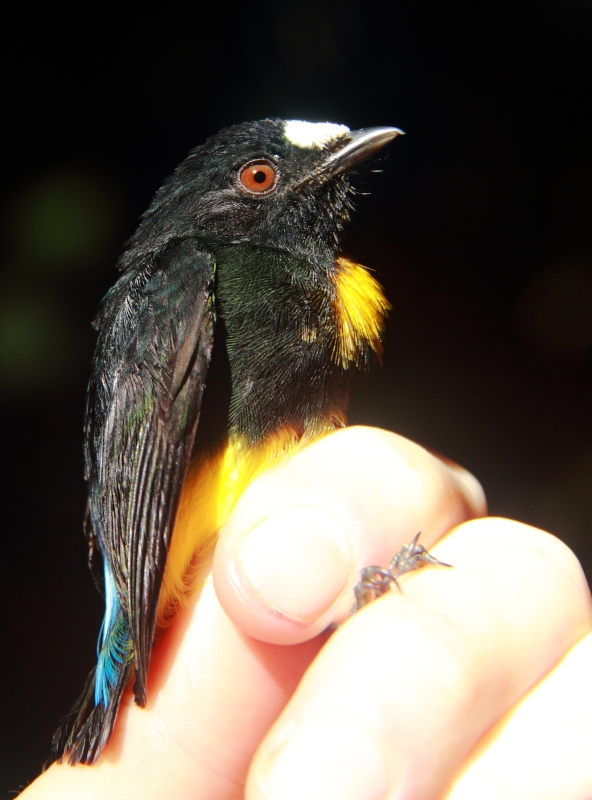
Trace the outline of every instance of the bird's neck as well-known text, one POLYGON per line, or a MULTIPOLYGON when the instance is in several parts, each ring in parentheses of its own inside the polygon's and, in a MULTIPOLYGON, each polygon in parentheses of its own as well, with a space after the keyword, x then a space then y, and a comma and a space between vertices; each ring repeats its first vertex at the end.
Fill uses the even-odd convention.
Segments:
POLYGON ((311 254, 307 257, 267 248, 236 246, 218 253, 216 295, 218 315, 217 331, 223 329, 231 379, 228 426, 232 438, 245 440, 251 446, 257 445, 284 429, 294 430, 298 436, 345 424, 347 393, 346 371, 335 360, 334 280, 335 260, 331 256, 311 254))
POLYGON ((372 352, 381 355, 381 335, 389 306, 380 286, 366 269, 330 252, 297 254, 265 248, 234 246, 218 252, 216 297, 219 316, 216 334, 216 350, 219 338, 224 338, 223 352, 217 356, 227 359, 231 388, 229 400, 227 429, 231 435, 255 445, 286 428, 302 435, 312 435, 345 424, 350 368, 367 368, 372 352))

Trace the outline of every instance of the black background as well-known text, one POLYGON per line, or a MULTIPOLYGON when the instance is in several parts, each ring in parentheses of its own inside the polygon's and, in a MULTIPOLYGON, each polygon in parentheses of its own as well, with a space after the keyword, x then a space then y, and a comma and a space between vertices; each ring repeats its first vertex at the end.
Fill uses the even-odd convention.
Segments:
POLYGON ((408 133, 391 145, 384 172, 368 182, 372 196, 362 197, 344 252, 376 271, 392 302, 384 367, 354 399, 351 420, 393 429, 464 464, 478 476, 487 491, 492 513, 514 517, 557 533, 572 546, 591 575, 592 480, 591 367, 592 339, 592 145, 589 125, 592 7, 586 0, 562 0, 466 5, 429 2, 378 3, 373 0, 288 0, 265 4, 164 5, 131 16, 82 5, 80 19, 49 6, 44 14, 31 9, 5 29, 2 52, 3 130, 2 246, 0 265, 1 608, 0 787, 4 794, 32 780, 47 755, 51 734, 80 691, 93 661, 102 608, 86 569, 86 549, 81 527, 85 498, 81 452, 84 393, 95 338, 89 324, 99 299, 114 280, 113 262, 159 184, 191 148, 225 125, 266 116, 340 122, 350 126, 397 125, 408 133))

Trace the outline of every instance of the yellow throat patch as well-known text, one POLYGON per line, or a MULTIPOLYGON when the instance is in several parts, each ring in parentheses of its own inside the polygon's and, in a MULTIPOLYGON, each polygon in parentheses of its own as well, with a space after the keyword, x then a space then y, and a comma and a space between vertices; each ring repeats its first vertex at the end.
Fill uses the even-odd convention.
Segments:
POLYGON ((336 263, 336 273, 333 279, 336 291, 333 307, 337 331, 334 359, 342 368, 347 368, 353 364, 360 367, 368 362, 371 350, 375 353, 380 361, 383 350, 381 338, 384 328, 385 317, 392 307, 384 295, 381 286, 366 268, 345 258, 337 258, 336 263))

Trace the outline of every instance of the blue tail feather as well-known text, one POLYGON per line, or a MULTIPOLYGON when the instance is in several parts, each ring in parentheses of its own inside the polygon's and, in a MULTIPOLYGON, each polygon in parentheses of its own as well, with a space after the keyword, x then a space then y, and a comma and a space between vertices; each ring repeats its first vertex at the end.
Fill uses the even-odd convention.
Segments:
POLYGON ((106 608, 97 648, 98 661, 95 676, 94 700, 97 707, 101 702, 105 708, 109 705, 111 690, 117 685, 122 667, 130 662, 132 657, 132 644, 130 626, 122 613, 115 587, 113 576, 107 563, 105 561, 105 588, 106 608))

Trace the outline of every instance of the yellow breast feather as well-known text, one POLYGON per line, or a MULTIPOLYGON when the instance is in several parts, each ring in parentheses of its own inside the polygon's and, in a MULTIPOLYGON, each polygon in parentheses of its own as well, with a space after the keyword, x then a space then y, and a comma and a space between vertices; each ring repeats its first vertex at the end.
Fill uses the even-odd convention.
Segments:
POLYGON ((217 452, 197 461, 190 470, 181 497, 163 579, 158 610, 158 627, 166 627, 179 607, 186 604, 191 593, 198 588, 197 573, 211 561, 218 534, 240 497, 252 480, 266 469, 274 465, 304 446, 319 435, 319 431, 301 436, 289 428, 277 432, 255 448, 250 447, 242 440, 230 440, 217 452))

